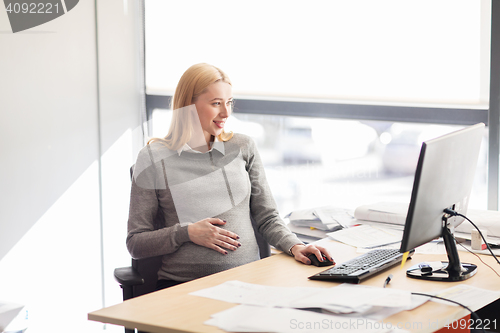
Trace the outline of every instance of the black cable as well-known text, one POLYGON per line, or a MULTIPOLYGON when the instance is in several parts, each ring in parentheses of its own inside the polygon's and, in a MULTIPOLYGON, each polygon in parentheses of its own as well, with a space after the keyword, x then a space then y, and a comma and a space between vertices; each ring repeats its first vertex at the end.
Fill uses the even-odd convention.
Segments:
POLYGON ((464 218, 476 228, 487 247, 492 256, 494 257, 498 264, 500 264, 500 262, 499 260, 493 252, 491 248, 484 237, 479 228, 468 218, 464 215, 457 212, 451 209, 446 208, 444 211, 446 213, 453 216, 459 216, 464 218))
MULTIPOLYGON (((471 318, 478 322, 481 322, 481 318, 473 311, 468 307, 456 301, 429 294, 411 292, 412 295, 416 295, 429 297, 438 299, 450 302, 458 305, 469 311, 471 315, 471 318)), ((485 332, 484 328, 485 327, 481 326, 482 331, 485 332)))

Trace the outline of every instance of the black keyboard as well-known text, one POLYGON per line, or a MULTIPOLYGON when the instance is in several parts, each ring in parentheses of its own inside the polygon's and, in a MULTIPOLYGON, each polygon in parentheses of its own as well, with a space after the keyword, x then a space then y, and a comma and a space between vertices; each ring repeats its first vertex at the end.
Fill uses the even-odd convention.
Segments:
MULTIPOLYGON (((338 282, 360 283, 363 280, 386 269, 398 264, 402 261, 403 253, 401 253, 396 249, 375 249, 361 255, 343 263, 330 268, 315 275, 309 277, 309 279, 316 280, 322 280, 338 282)), ((409 253, 409 257, 414 253, 414 249, 409 253)))

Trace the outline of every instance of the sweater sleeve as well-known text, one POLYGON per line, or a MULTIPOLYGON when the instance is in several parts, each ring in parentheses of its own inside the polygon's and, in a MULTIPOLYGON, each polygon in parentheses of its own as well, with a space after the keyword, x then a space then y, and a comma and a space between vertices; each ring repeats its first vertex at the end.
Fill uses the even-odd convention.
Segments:
POLYGON ((280 217, 273 197, 266 178, 264 168, 254 142, 249 137, 249 141, 246 159, 247 159, 247 169, 251 184, 251 192, 250 205, 251 213, 257 224, 258 230, 264 237, 266 241, 278 249, 289 254, 292 247, 297 244, 303 244, 288 228, 280 217))
POLYGON ((165 189, 159 190, 155 165, 151 160, 151 156, 148 145, 140 151, 137 161, 132 182, 126 245, 132 257, 137 259, 168 254, 174 252, 184 243, 189 241, 187 226, 182 226, 178 223, 167 223, 173 225, 165 227, 164 217, 158 203, 158 191, 165 191, 165 189))

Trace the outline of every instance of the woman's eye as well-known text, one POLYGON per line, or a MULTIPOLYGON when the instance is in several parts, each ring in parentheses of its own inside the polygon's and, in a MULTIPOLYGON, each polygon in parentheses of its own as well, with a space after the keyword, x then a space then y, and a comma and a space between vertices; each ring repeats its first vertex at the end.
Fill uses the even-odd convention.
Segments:
MULTIPOLYGON (((234 105, 234 101, 232 100, 227 102, 226 101, 226 106, 232 107, 234 105)), ((220 102, 215 102, 211 104, 214 106, 221 106, 222 103, 220 102)))

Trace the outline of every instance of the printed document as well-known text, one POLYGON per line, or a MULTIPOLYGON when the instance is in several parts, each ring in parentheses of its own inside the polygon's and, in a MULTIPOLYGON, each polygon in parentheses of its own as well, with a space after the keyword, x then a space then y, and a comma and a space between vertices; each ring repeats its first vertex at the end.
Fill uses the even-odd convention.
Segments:
POLYGON ((205 322, 205 324, 218 327, 226 331, 235 332, 274 332, 285 333, 308 332, 314 333, 329 332, 356 332, 362 333, 375 332, 379 333, 391 331, 393 327, 380 322, 364 318, 356 317, 346 317, 324 314, 315 312, 284 308, 271 308, 246 305, 240 305, 224 311, 214 314, 211 319, 205 322))
MULTIPOLYGON (((437 296, 455 301, 464 305, 470 307, 474 308, 479 306, 486 301, 490 303, 494 301, 500 297, 500 292, 491 291, 463 284, 461 284, 435 293, 435 296, 437 296)), ((459 306, 449 302, 433 298, 432 301, 433 301, 445 304, 459 306)))
POLYGON ((330 233, 326 233, 329 237, 340 242, 356 247, 369 248, 377 247, 400 242, 402 238, 402 233, 392 229, 384 229, 367 225, 360 225, 330 233))
POLYGON ((332 305, 336 308, 343 308, 343 312, 355 312, 360 309, 366 310, 366 306, 399 307, 407 309, 412 305, 411 292, 403 290, 356 285, 344 284, 330 288, 298 287, 277 287, 252 284, 239 281, 228 281, 217 286, 200 290, 189 294, 233 303, 271 307, 308 308, 324 308, 330 310, 332 305))

